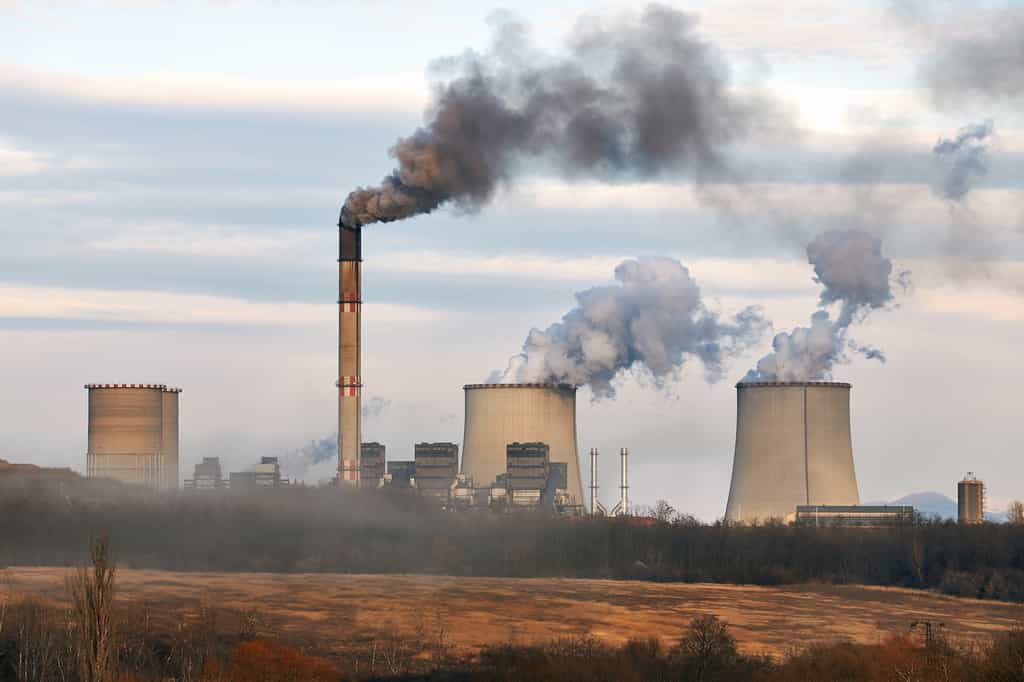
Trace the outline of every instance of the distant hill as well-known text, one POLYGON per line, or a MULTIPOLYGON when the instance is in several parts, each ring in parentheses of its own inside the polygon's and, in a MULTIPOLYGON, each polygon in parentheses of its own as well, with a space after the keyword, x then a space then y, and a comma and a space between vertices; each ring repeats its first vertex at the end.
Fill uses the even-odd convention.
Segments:
MULTIPOLYGON (((953 498, 933 491, 927 491, 918 493, 909 494, 897 499, 884 503, 869 503, 873 504, 906 505, 913 506, 921 515, 939 519, 956 519, 958 514, 957 503, 953 498)), ((1006 522, 1006 511, 990 511, 985 514, 986 520, 993 522, 1006 522)))
POLYGON ((41 467, 32 464, 18 463, 13 463, 4 459, 0 459, 0 477, 9 476, 26 476, 24 475, 70 478, 79 478, 78 474, 69 468, 51 468, 41 467))

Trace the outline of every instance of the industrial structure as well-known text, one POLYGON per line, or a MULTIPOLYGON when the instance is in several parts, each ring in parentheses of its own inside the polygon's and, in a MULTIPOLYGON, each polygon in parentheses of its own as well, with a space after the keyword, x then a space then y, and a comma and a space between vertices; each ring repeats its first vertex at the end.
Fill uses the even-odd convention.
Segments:
POLYGON ((859 498, 853 460, 850 421, 850 384, 826 382, 765 383, 737 383, 737 419, 734 463, 725 520, 732 522, 753 522, 771 519, 792 519, 799 505, 859 505, 859 498))
POLYGON ((361 443, 360 458, 360 485, 365 487, 374 488, 378 487, 385 476, 386 460, 386 447, 382 444, 377 442, 361 443))
POLYGON ((339 219, 339 347, 337 388, 339 392, 338 409, 338 481, 340 485, 358 485, 360 473, 361 439, 361 304, 361 228, 345 226, 339 219))
POLYGON ((958 522, 964 524, 980 524, 984 522, 985 488, 983 481, 976 478, 972 472, 968 472, 966 476, 958 483, 958 522))
POLYGON ((415 483, 416 469, 415 461, 403 460, 387 461, 387 480, 390 486, 401 488, 406 488, 410 487, 415 483))
POLYGON ((630 516, 628 473, 628 449, 620 448, 620 497, 619 501, 609 514, 615 516, 630 516))
POLYGON ((423 493, 438 498, 441 502, 446 504, 449 498, 450 491, 458 474, 459 458, 458 454, 459 450, 457 445, 453 443, 423 443, 414 444, 414 455, 415 487, 423 493))
POLYGON ((521 443, 515 442, 506 445, 506 473, 505 482, 509 495, 510 503, 515 507, 536 507, 540 505, 542 495, 548 486, 550 449, 546 443, 521 443))
POLYGON ((567 494, 571 505, 582 505, 584 499, 578 457, 576 425, 576 387, 563 384, 472 384, 465 386, 465 423, 461 472, 479 488, 491 488, 507 467, 507 446, 511 443, 545 443, 549 449, 549 462, 566 464, 567 494))
POLYGON ((204 457, 202 461, 194 465, 194 469, 193 478, 184 480, 184 489, 204 490, 219 489, 227 487, 228 482, 223 478, 221 466, 219 457, 204 457))
POLYGON ((798 505, 796 508, 795 521, 797 525, 818 527, 827 526, 878 528, 912 524, 916 518, 914 506, 858 505, 798 505))
POLYGON ((278 457, 262 457, 260 463, 255 465, 250 470, 239 472, 231 472, 229 479, 231 490, 247 490, 284 487, 289 485, 289 479, 282 478, 278 457))
POLYGON ((158 489, 177 489, 179 477, 179 396, 181 389, 168 387, 163 384, 87 384, 88 396, 88 443, 86 457, 87 477, 108 478, 128 483, 145 485, 158 489))

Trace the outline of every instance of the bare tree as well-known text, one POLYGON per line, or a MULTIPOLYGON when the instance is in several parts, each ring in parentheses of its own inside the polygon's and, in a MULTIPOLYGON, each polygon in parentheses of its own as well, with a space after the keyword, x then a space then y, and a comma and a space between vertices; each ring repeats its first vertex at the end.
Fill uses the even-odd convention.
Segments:
POLYGON ((1010 502, 1007 508, 1007 521, 1012 524, 1024 524, 1024 502, 1015 499, 1014 501, 1010 502))
POLYGON ((110 544, 108 536, 104 535, 93 542, 90 551, 91 565, 80 566, 68 580, 68 590, 71 597, 73 618, 76 628, 76 660, 80 682, 109 682, 114 678, 116 663, 115 656, 116 644, 113 602, 116 567, 110 557, 110 544))

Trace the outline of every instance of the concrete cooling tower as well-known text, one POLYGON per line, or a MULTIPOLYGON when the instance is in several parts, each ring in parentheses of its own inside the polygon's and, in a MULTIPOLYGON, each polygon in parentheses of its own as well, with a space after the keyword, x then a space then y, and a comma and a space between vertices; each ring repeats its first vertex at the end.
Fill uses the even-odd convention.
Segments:
POLYGON ((178 420, 178 398, 181 390, 160 384, 90 384, 85 387, 88 391, 88 430, 87 477, 106 478, 163 489, 175 489, 178 484, 179 435, 178 420))
POLYGON ((770 519, 786 519, 795 513, 797 505, 858 505, 859 501, 852 451, 850 421, 850 383, 809 382, 805 383, 737 383, 737 426, 733 472, 725 519, 734 522, 764 521, 770 519))
POLYGON ((576 420, 576 388, 569 385, 543 384, 475 384, 465 386, 465 424, 461 472, 472 478, 476 486, 488 486, 506 470, 506 446, 514 442, 526 443, 541 442, 549 446, 550 462, 561 462, 567 465, 568 491, 578 505, 584 502, 578 458, 576 420))

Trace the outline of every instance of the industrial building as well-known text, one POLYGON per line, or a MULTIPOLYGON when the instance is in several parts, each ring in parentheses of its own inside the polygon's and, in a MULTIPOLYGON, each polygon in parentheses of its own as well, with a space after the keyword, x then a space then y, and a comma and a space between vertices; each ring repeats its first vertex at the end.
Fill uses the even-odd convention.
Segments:
POLYGON ((179 388, 170 388, 163 384, 87 384, 88 396, 88 443, 86 457, 87 477, 113 479, 128 483, 144 485, 158 489, 177 489, 179 479, 179 388))
POLYGON ((826 382, 765 383, 737 383, 737 419, 734 464, 725 520, 732 522, 753 522, 774 519, 792 520, 799 505, 859 505, 859 498, 853 460, 850 421, 850 384, 826 382))
POLYGON ((800 505, 796 506, 795 524, 805 526, 829 526, 875 528, 887 527, 912 524, 915 520, 915 511, 913 506, 891 506, 829 505, 800 505))
POLYGON ((282 478, 278 457, 262 457, 260 463, 249 470, 241 472, 231 472, 229 480, 231 490, 255 490, 269 488, 277 488, 289 485, 288 479, 282 478))
POLYGON ((545 443, 549 449, 549 463, 565 463, 567 471, 567 494, 574 505, 582 505, 583 495, 578 456, 576 418, 576 388, 570 385, 548 384, 473 384, 465 386, 465 425, 461 471, 479 489, 492 487, 507 467, 507 447, 509 443, 545 443))
POLYGON ((983 481, 976 478, 972 472, 968 472, 966 476, 958 483, 958 522, 964 524, 980 524, 984 522, 985 488, 983 481))
POLYGON ((204 457, 200 463, 195 464, 194 469, 193 478, 185 480, 184 485, 185 489, 204 490, 219 489, 227 487, 228 482, 223 478, 221 466, 219 457, 204 457))
POLYGON ((415 461, 401 460, 387 461, 387 473, 390 485, 397 488, 408 488, 412 486, 415 481, 416 471, 416 466, 415 461))
POLYGON ((425 443, 415 443, 414 451, 415 485, 422 493, 436 497, 444 502, 448 500, 450 491, 458 474, 459 456, 458 446, 453 443, 425 443))
POLYGON ((509 494, 510 503, 514 507, 539 507, 541 498, 548 485, 549 471, 549 446, 544 443, 521 443, 516 442, 506 445, 506 474, 505 481, 509 494))
POLYGON ((365 487, 374 488, 378 487, 384 478, 386 470, 386 447, 382 444, 377 442, 361 443, 360 468, 360 485, 365 487))

